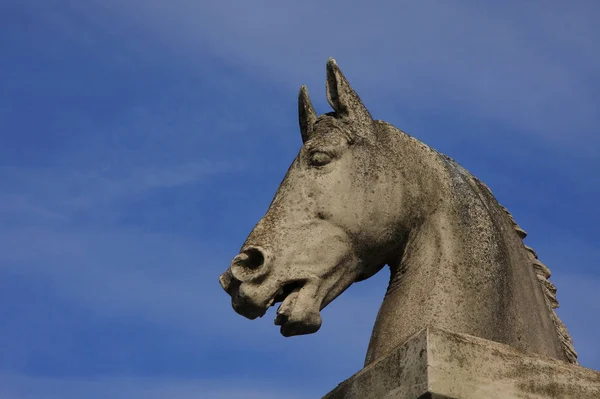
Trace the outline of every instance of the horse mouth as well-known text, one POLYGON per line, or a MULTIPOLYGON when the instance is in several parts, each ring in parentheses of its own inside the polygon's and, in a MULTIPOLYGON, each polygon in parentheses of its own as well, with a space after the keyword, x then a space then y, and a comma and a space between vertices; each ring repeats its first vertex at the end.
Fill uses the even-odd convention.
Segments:
POLYGON ((291 314, 291 311, 294 305, 300 290, 303 286, 305 282, 295 281, 285 285, 280 289, 275 297, 271 306, 281 302, 281 305, 278 307, 276 316, 274 321, 275 325, 284 326, 291 314))
POLYGON ((273 299, 272 306, 280 302, 274 321, 275 325, 280 326, 280 331, 282 335, 287 337, 295 335, 311 334, 315 332, 320 328, 321 322, 319 311, 319 304, 316 303, 316 298, 306 291, 312 291, 307 287, 307 281, 293 281, 283 286, 277 293, 273 299))
POLYGON ((234 310, 239 314, 249 319, 253 319, 263 317, 269 308, 280 302, 273 324, 280 326, 280 331, 282 335, 287 337, 295 335, 309 334, 318 331, 321 325, 320 311, 322 299, 318 294, 319 284, 317 280, 311 279, 294 280, 286 283, 274 293, 265 302, 255 297, 245 295, 240 292, 241 283, 237 280, 224 275, 221 279, 221 284, 231 296, 234 310))

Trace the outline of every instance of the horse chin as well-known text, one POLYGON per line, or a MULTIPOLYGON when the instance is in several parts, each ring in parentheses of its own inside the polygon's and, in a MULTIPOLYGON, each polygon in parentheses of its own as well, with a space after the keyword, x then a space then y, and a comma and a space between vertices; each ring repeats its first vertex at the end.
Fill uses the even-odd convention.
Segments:
POLYGON ((275 318, 275 325, 280 326, 280 332, 285 337, 315 333, 320 329, 322 321, 320 311, 330 303, 354 282, 358 274, 355 267, 356 261, 355 257, 346 257, 332 269, 336 273, 325 273, 326 278, 314 276, 303 280, 298 280, 285 284, 274 298, 273 303, 281 302, 275 318))
POLYGON ((275 302, 281 302, 274 321, 275 325, 280 326, 280 331, 283 336, 287 337, 314 333, 318 331, 322 322, 320 314, 321 302, 317 293, 318 287, 318 283, 314 281, 297 281, 284 286, 281 294, 276 297, 275 302))

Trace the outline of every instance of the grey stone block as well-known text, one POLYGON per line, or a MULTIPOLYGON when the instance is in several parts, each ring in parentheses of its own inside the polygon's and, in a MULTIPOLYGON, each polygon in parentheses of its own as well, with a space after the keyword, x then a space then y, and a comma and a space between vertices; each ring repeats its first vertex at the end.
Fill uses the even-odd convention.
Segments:
POLYGON ((511 346, 464 334, 460 334, 433 328, 429 328, 421 331, 396 348, 387 356, 371 364, 344 382, 324 397, 324 399, 435 399, 506 399, 510 398, 541 399, 575 398, 582 399, 600 399, 600 372, 536 354, 526 353, 511 346))

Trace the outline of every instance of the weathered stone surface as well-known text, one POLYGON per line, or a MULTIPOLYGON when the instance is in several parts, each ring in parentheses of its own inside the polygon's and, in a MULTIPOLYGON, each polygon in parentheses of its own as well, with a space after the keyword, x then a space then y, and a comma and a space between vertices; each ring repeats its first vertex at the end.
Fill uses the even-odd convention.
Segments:
POLYGON ((371 364, 344 382, 324 397, 324 399, 412 399, 421 398, 502 399, 518 398, 523 399, 600 399, 600 372, 539 355, 523 352, 510 346, 464 334, 454 333, 439 329, 428 328, 411 337, 408 341, 397 347, 387 356, 371 364))
MULTIPOLYGON (((391 279, 375 323, 365 362, 366 366, 388 355, 400 344, 428 325, 509 345, 522 350, 576 363, 576 354, 569 334, 553 309, 558 306, 555 286, 548 280, 551 271, 538 260, 536 252, 522 243, 526 233, 497 201, 487 186, 453 160, 384 121, 374 120, 334 60, 330 58, 326 67, 326 94, 333 111, 318 117, 304 86, 300 91, 298 99, 299 126, 303 145, 280 185, 268 210, 251 232, 228 268, 220 277, 220 284, 229 295, 235 312, 252 319, 263 316, 269 307, 281 301, 275 321, 284 336, 314 333, 321 327, 321 310, 352 284, 370 277, 387 265, 391 272, 391 279)), ((237 193, 242 201, 249 200, 242 191, 237 193)))

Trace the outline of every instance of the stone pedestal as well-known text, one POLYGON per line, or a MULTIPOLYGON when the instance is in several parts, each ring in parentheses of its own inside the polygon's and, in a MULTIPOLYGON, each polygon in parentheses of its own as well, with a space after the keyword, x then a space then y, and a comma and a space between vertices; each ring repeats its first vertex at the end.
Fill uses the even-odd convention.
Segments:
POLYGON ((419 332, 387 356, 370 365, 339 385, 322 399, 423 399, 428 398, 451 399, 506 399, 510 398, 543 399, 567 398, 572 399, 600 399, 600 372, 534 354, 522 352, 510 346, 467 335, 430 328, 419 332))

